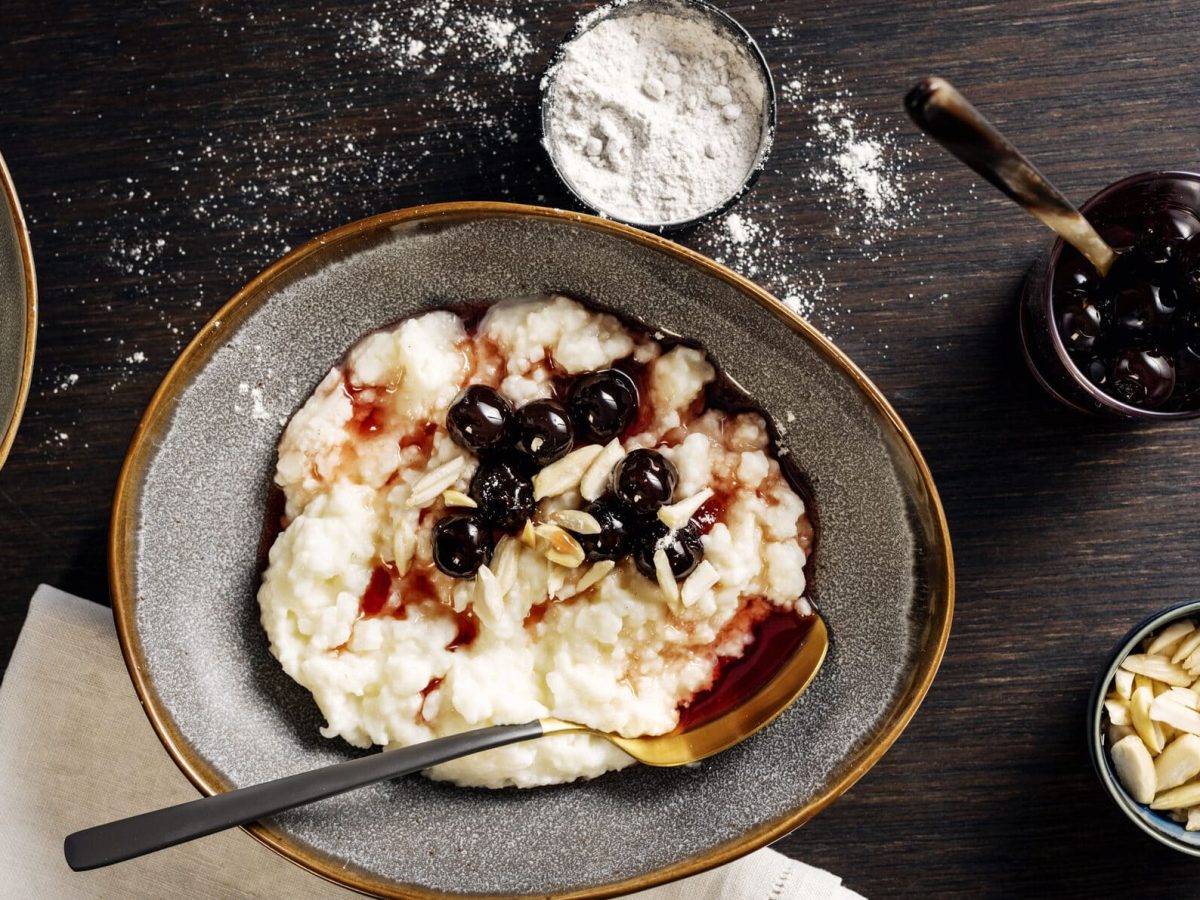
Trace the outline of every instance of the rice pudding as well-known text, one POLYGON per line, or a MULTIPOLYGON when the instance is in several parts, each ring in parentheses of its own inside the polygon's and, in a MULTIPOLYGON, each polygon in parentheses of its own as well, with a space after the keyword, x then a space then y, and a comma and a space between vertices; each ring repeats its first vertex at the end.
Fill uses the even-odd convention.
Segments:
MULTIPOLYGON (((474 728, 553 716, 626 737, 665 734, 712 698, 724 671, 750 659, 770 630, 805 628, 813 613, 804 595, 814 531, 806 505, 775 448, 767 421, 746 399, 728 403, 729 386, 702 350, 643 330, 561 295, 493 304, 480 317, 435 310, 365 336, 323 380, 284 430, 275 479, 285 498, 284 526, 272 545, 258 600, 272 652, 292 678, 311 691, 327 722, 321 733, 359 746, 403 746, 474 728)), ((427 775, 462 785, 528 787, 588 778, 629 765, 633 759, 599 737, 563 733, 435 766, 427 775)))

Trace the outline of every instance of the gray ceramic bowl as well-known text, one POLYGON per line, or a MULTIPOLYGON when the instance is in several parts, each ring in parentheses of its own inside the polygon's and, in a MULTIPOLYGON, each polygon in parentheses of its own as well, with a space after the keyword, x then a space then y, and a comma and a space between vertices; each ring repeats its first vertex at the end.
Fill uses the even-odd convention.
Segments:
POLYGON ((4 462, 14 441, 32 379, 37 311, 36 281, 29 238, 19 202, 4 160, 0 156, 0 467, 4 462))
POLYGON ((702 342, 786 430, 785 442, 812 479, 821 530, 814 575, 814 597, 831 630, 830 656, 809 691, 774 724, 739 746, 693 768, 667 770, 636 767, 584 783, 525 791, 466 790, 416 777, 363 789, 279 816, 250 829, 262 842, 327 878, 380 896, 609 896, 696 873, 764 845, 822 810, 875 763, 911 718, 934 676, 948 636, 953 604, 952 562, 946 523, 929 472, 903 425, 875 388, 828 341, 759 288, 699 255, 652 235, 589 216, 508 204, 459 203, 393 212, 334 230, 292 253, 251 282, 204 328, 168 374, 139 427, 118 488, 112 521, 110 569, 117 627, 132 678, 152 723, 177 764, 208 794, 344 759, 356 751, 317 735, 321 719, 308 694, 288 679, 268 652, 255 601, 260 533, 281 425, 349 346, 368 330, 448 301, 483 300, 555 290, 607 306, 702 342))
POLYGON ((1138 827, 1159 842, 1188 855, 1200 857, 1200 832, 1190 832, 1163 814, 1136 802, 1123 787, 1113 771, 1103 724, 1104 714, 1103 703, 1120 663, 1147 637, 1174 621, 1200 613, 1200 599, 1181 603, 1149 616, 1131 629, 1114 648, 1103 671, 1093 687, 1087 723, 1088 749, 1096 772, 1107 792, 1124 814, 1138 827))

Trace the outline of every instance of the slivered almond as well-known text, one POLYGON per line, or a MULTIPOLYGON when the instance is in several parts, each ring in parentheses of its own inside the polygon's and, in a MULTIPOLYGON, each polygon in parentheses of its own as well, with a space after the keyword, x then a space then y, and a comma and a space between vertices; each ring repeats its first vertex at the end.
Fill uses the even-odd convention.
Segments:
POLYGON ((470 497, 466 494, 460 491, 451 489, 443 492, 442 497, 443 501, 447 507, 456 508, 477 508, 478 504, 470 497))
POLYGON ((1156 755, 1162 751, 1164 744, 1164 738, 1161 727, 1156 722, 1151 720, 1150 709, 1154 699, 1152 689, 1146 685, 1134 690, 1129 706, 1132 723, 1134 728, 1150 753, 1156 755))
POLYGON ((1117 694, 1124 699, 1128 700, 1132 694, 1134 677, 1133 673, 1122 669, 1118 669, 1114 676, 1114 687, 1117 694))
POLYGON ((1185 706, 1171 699, 1168 693, 1153 699, 1149 711, 1149 716, 1152 721, 1163 723, 1184 732, 1200 736, 1200 713, 1185 706))
POLYGON ((1153 810, 1178 809, 1183 809, 1200 805, 1200 781, 1189 784, 1166 791, 1156 796, 1150 806, 1153 810))
POLYGON ((1200 697, 1195 690, 1189 688, 1173 687, 1162 696, 1168 697, 1172 700, 1190 709, 1200 711, 1200 697))
POLYGON ((1191 620, 1176 621, 1162 630, 1150 643, 1146 649, 1146 654, 1169 656, 1181 641, 1193 630, 1194 626, 1191 620))
POLYGON ((1156 781, 1154 762, 1142 741, 1137 736, 1131 735, 1114 744, 1110 751, 1113 767, 1121 783, 1136 802, 1144 804, 1152 801, 1155 795, 1156 781))
POLYGON ((1170 743, 1154 762, 1157 791, 1164 791, 1186 783, 1200 773, 1200 737, 1189 734, 1184 734, 1170 743))
POLYGON ((546 523, 536 526, 535 533, 547 542, 546 558, 552 562, 567 568, 576 568, 583 563, 585 556, 583 548, 573 536, 560 526, 550 523, 546 523))
POLYGON ((570 532, 586 535, 601 534, 601 525, 595 517, 581 510, 563 509, 551 514, 550 519, 555 523, 570 532))
POLYGON ((1111 695, 1104 702, 1104 706, 1110 722, 1115 725, 1131 725, 1129 703, 1116 695, 1111 695))
POLYGON ((1131 725, 1114 725, 1110 724, 1108 728, 1107 734, 1109 746, 1115 745, 1118 741, 1130 735, 1137 735, 1131 725))
POLYGON ((530 548, 536 548, 537 540, 536 530, 532 520, 526 520, 520 535, 520 541, 530 548))
POLYGON ((1193 677, 1200 675, 1200 648, 1194 651, 1185 659, 1181 663, 1184 669, 1193 677))
POLYGON ((452 459, 426 474, 416 482, 410 496, 405 503, 408 508, 423 508, 429 505, 455 482, 465 466, 466 460, 462 456, 452 459))
POLYGON ((616 438, 606 444, 583 475, 580 482, 580 492, 583 499, 589 502, 599 498, 606 490, 609 477, 614 467, 623 457, 626 453, 616 438))
POLYGON ((1171 662, 1177 663, 1186 658, 1200 646, 1200 629, 1197 629, 1180 641, 1171 657, 1171 662))
POLYGON ((1200 831, 1200 806, 1189 808, 1185 829, 1186 831, 1193 832, 1200 831))
POLYGON ((590 588, 605 578, 615 567, 616 563, 611 560, 602 560, 595 563, 584 573, 576 584, 576 593, 581 592, 590 588))
POLYGON ((695 513, 713 496, 713 491, 707 488, 694 495, 669 506, 661 507, 658 512, 658 517, 668 528, 677 529, 684 527, 695 513))
POLYGON ((1130 654, 1121 663, 1121 668, 1173 686, 1189 686, 1193 679, 1182 667, 1161 657, 1142 654, 1130 654))
POLYGON ((588 445, 575 450, 538 472, 533 479, 534 494, 535 500, 558 496, 578 486, 583 475, 603 450, 600 445, 588 445))
POLYGON ((659 548, 654 552, 653 559, 657 581, 662 592, 669 601, 677 601, 679 597, 679 588, 672 571, 665 549, 659 548))
POLYGON ((477 571, 476 578, 476 592, 477 602, 481 603, 483 607, 487 609, 494 618, 499 618, 503 611, 503 593, 496 577, 490 568, 486 565, 481 565, 477 571))
POLYGON ((692 574, 688 576, 680 590, 680 599, 685 608, 692 606, 712 588, 718 583, 720 576, 716 569, 706 560, 702 560, 692 574))
POLYGON ((519 543, 511 537, 504 537, 498 543, 492 560, 493 570, 499 583, 502 593, 506 595, 515 585, 518 575, 518 565, 519 543))
POLYGON ((547 578, 547 596, 551 599, 559 598, 561 592, 565 582, 565 573, 562 568, 552 566, 548 567, 547 578))

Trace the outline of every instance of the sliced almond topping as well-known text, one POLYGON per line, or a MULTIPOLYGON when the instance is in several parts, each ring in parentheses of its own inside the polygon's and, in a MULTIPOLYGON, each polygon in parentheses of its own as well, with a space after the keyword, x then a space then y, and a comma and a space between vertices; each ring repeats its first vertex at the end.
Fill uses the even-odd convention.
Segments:
POLYGON ((1116 695, 1111 695, 1104 702, 1104 706, 1110 723, 1116 725, 1127 725, 1131 724, 1130 712, 1128 702, 1120 698, 1116 695))
POLYGON ((1187 782, 1200 773, 1200 737, 1189 734, 1184 734, 1170 743, 1154 762, 1157 790, 1164 791, 1187 782))
POLYGON ((1194 677, 1200 674, 1200 647, 1182 661, 1180 665, 1194 677))
POLYGON ((658 517, 668 528, 677 529, 684 527, 695 513, 713 496, 713 491, 707 488, 694 495, 669 506, 662 506, 658 512, 658 517))
POLYGON ((611 471, 626 453, 616 438, 607 444, 590 465, 580 481, 580 492, 583 499, 590 502, 600 497, 605 491, 611 471))
POLYGON ((616 563, 611 560, 602 560, 593 564, 588 570, 579 580, 576 585, 576 592, 581 592, 588 589, 603 580, 615 567, 616 563))
POLYGON ((459 456, 445 463, 423 476, 414 486, 411 494, 405 505, 410 508, 423 508, 429 505, 455 482, 465 466, 466 462, 464 457, 459 456))
POLYGON ((1164 738, 1161 728, 1157 722, 1151 720, 1150 709, 1154 698, 1151 688, 1146 685, 1135 689, 1130 702, 1130 713, 1133 726, 1151 754, 1156 755, 1162 751, 1164 744, 1164 738))
POLYGON ((685 581, 680 591, 680 598, 684 607, 691 607, 719 582, 720 576, 716 569, 706 560, 702 560, 694 571, 685 581))
POLYGON ((519 543, 511 537, 504 537, 498 543, 492 561, 493 570, 502 592, 505 596, 515 585, 518 575, 518 567, 519 543))
POLYGON ((1200 647, 1200 629, 1197 629, 1180 641, 1171 657, 1171 662, 1177 663, 1188 657, 1192 653, 1200 647))
POLYGON ((1156 810, 1189 808, 1200 805, 1200 781, 1189 784, 1158 794, 1150 805, 1152 809, 1156 810))
POLYGON ((533 484, 535 501, 560 495, 578 486, 583 475, 603 450, 600 445, 588 445, 573 451, 561 459, 544 468, 533 477, 533 484))
POLYGON ((568 531, 585 535, 601 534, 601 525, 595 517, 581 510, 565 509, 552 513, 550 517, 552 521, 568 531))
POLYGON ((1163 723, 1184 732, 1200 736, 1200 713, 1185 706, 1171 699, 1169 694, 1163 694, 1153 699, 1149 711, 1149 716, 1152 721, 1163 723))
POLYGON ((653 558, 655 567, 656 579, 662 592, 669 602, 679 600, 679 589, 671 568, 665 549, 660 548, 655 551, 653 558))
POLYGON ((503 592, 496 577, 487 565, 481 565, 476 574, 476 600, 495 618, 499 618, 503 612, 503 592))
POLYGON ((451 489, 444 491, 442 495, 443 501, 447 507, 454 508, 477 508, 478 504, 470 497, 466 494, 460 491, 451 489))
POLYGON ((1131 735, 1116 743, 1111 749, 1111 757, 1114 769, 1121 783, 1136 802, 1144 804, 1149 803, 1154 799, 1156 787, 1156 778, 1154 762, 1142 741, 1137 736, 1131 735))
POLYGON ((678 584, 671 569, 668 557, 664 548, 660 548, 655 551, 653 557, 656 579, 661 591, 668 601, 678 601, 680 596, 678 584))
POLYGON ((526 520, 525 524, 520 535, 520 541, 530 548, 536 548, 537 539, 536 530, 532 520, 526 520))
POLYGON ((1190 634, 1194 627, 1193 623, 1189 620, 1183 620, 1171 624, 1162 630, 1150 643, 1146 650, 1147 654, 1169 656, 1181 641, 1190 634))
POLYGON ((1114 677, 1114 687, 1117 694, 1124 699, 1128 700, 1132 694, 1134 678, 1134 673, 1123 669, 1118 669, 1114 677))
POLYGON ((559 565, 569 568, 576 568, 583 563, 585 556, 583 548, 573 536, 560 526, 550 523, 545 523, 535 527, 535 531, 538 537, 544 539, 547 543, 546 558, 559 565))
POLYGON ((1173 686, 1189 686, 1193 679, 1182 667, 1161 657, 1142 654, 1130 654, 1121 663, 1121 668, 1173 686))

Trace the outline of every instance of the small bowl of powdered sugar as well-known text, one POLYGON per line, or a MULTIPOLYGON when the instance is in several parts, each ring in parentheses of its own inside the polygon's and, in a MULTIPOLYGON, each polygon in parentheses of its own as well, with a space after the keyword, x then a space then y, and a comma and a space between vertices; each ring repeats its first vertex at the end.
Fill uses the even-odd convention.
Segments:
POLYGON ((554 168, 571 193, 584 205, 609 218, 659 232, 683 229, 729 209, 753 184, 764 167, 773 140, 776 111, 774 85, 765 58, 749 33, 727 14, 699 0, 617 0, 584 16, 560 49, 542 83, 542 139, 554 168))

